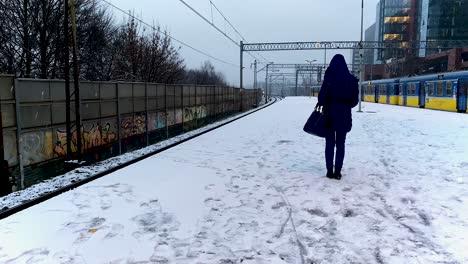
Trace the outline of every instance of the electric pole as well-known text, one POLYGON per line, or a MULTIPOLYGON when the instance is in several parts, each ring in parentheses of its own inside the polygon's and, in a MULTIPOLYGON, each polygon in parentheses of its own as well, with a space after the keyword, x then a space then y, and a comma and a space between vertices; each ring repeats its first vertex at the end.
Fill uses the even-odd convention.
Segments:
POLYGON ((268 75, 269 65, 271 64, 267 64, 266 67, 266 74, 265 89, 265 104, 269 103, 268 102, 268 75))
POLYGON ((71 115, 70 117, 71 105, 70 78, 70 74, 69 51, 69 0, 64 0, 64 51, 63 49, 64 63, 65 84, 66 106, 66 151, 67 159, 71 159, 70 158, 72 154, 71 141, 71 115))
POLYGON ((74 83, 75 105, 75 112, 76 116, 75 123, 76 121, 77 143, 77 151, 78 159, 81 159, 82 149, 81 121, 81 105, 79 83, 79 78, 78 55, 77 42, 76 23, 75 0, 71 0, 70 11, 71 15, 72 33, 73 56, 74 74, 74 83))
POLYGON ((360 59, 360 72, 359 91, 359 107, 358 112, 362 112, 361 104, 362 98, 362 87, 364 80, 364 75, 363 54, 364 56, 363 47, 363 30, 364 32, 363 23, 364 4, 364 0, 362 0, 361 13, 361 33, 359 49, 360 59))

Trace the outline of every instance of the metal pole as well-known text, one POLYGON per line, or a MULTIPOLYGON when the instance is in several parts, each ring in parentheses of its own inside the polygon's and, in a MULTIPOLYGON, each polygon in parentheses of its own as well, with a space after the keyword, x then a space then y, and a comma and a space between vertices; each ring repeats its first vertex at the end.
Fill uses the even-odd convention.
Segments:
POLYGON ((254 89, 258 88, 257 87, 257 60, 254 60, 254 89))
POLYGON ((76 123, 77 139, 77 151, 78 159, 81 159, 82 149, 81 121, 81 102, 80 98, 79 79, 78 55, 77 45, 76 22, 75 4, 75 0, 71 0, 70 11, 71 11, 72 33, 73 54, 74 76, 74 82, 75 104, 76 123))
POLYGON ((117 83, 115 83, 116 94, 117 100, 116 98, 117 108, 117 124, 118 142, 118 147, 119 155, 123 154, 122 153, 122 149, 121 122, 121 110, 120 101, 119 84, 117 83))
POLYGON ((295 96, 298 96, 298 76, 299 72, 296 68, 296 74, 295 78, 296 76, 295 83, 295 96))
POLYGON ((310 69, 309 76, 309 84, 311 88, 312 86, 312 71, 313 73, 312 68, 312 63, 310 63, 311 71, 310 69))
POLYGON ((325 52, 324 57, 324 68, 326 68, 327 62, 327 46, 326 45, 328 44, 325 44, 325 48, 324 52, 325 50, 324 54, 325 52))
POLYGON ((258 99, 257 81, 257 60, 255 60, 254 63, 254 87, 256 95, 256 100, 255 105, 258 107, 259 100, 258 99))
POLYGON ((359 107, 358 112, 362 112, 361 101, 362 90, 362 86, 364 82, 364 78, 363 59, 363 36, 364 28, 363 24, 364 4, 364 0, 362 0, 361 13, 361 31, 359 52, 360 54, 360 74, 359 93, 359 107))
POLYGON ((285 77, 283 74, 283 81, 281 89, 281 95, 282 97, 284 87, 285 85, 285 77))
POLYGON ((240 89, 243 89, 243 41, 240 41, 240 89))
POLYGON ((69 21, 69 1, 65 0, 64 3, 64 64, 65 84, 66 106, 66 148, 66 155, 68 160, 72 154, 71 143, 71 118, 70 113, 71 109, 70 95, 71 97, 70 86, 70 75, 69 52, 69 27, 68 29, 69 21))
POLYGON ((268 102, 268 75, 269 65, 271 64, 267 64, 266 67, 266 74, 265 89, 265 104, 269 103, 268 102))
POLYGON ((25 189, 24 178, 24 171, 22 150, 23 148, 23 143, 24 143, 21 136, 22 134, 22 122, 21 111, 19 96, 19 86, 18 84, 19 82, 17 78, 15 78, 14 81, 15 104, 16 118, 16 140, 17 154, 18 162, 20 173, 20 180, 19 184, 21 189, 25 189))

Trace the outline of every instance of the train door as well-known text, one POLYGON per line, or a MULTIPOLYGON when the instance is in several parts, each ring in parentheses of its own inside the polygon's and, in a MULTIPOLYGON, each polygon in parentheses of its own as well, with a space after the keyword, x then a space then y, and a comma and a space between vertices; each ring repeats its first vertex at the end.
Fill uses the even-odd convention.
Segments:
POLYGON ((394 85, 392 84, 391 85, 387 85, 385 86, 386 88, 386 104, 390 104, 390 98, 393 93, 394 87, 394 85))
POLYGON ((374 91, 375 95, 374 102, 377 103, 379 102, 380 92, 380 85, 375 85, 374 87, 374 91))
POLYGON ((393 102, 390 103, 398 105, 400 104, 399 102, 400 86, 399 84, 393 84, 393 90, 394 88, 391 98, 395 98, 393 102))
POLYGON ((403 100, 402 105, 406 106, 407 104, 408 87, 408 84, 403 84, 401 87, 402 91, 400 91, 401 96, 402 94, 402 98, 403 100))
POLYGON ((425 107, 426 97, 426 87, 428 84, 424 82, 422 82, 420 83, 419 96, 419 106, 420 108, 424 108, 425 107))
POLYGON ((460 112, 466 112, 467 108, 467 104, 468 84, 468 79, 460 79, 458 83, 457 96, 457 111, 460 112))

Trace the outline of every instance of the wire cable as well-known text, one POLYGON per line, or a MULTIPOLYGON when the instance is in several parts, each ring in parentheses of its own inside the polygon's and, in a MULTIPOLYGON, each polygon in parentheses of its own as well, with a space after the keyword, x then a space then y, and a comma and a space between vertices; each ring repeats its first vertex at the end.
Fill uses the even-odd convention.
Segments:
POLYGON ((236 67, 240 67, 241 66, 235 64, 215 57, 192 46, 184 42, 173 37, 150 24, 136 17, 130 13, 120 8, 106 0, 100 0, 115 9, 123 13, 136 20, 145 25, 171 39, 178 43, 199 53, 219 62, 232 66, 236 67))
MULTIPOLYGON (((238 43, 232 38, 223 31, 211 21, 211 22, 205 17, 197 11, 191 6, 183 0, 178 0, 186 6, 193 12, 197 15, 214 28, 228 39, 237 46, 240 47, 240 44, 238 43)), ((210 2, 223 17, 228 24, 232 27, 234 27, 233 26, 220 11, 212 2, 211 0, 210 2)), ((259 59, 257 58, 248 51, 246 51, 251 57, 257 60, 259 59)), ((243 40, 245 41, 245 39, 240 35, 243 40)), ((238 32, 236 29, 234 30, 237 32, 238 32)), ((265 61, 267 60, 264 57, 265 61)))
MULTIPOLYGON (((236 28, 226 17, 221 11, 213 2, 214 1, 210 0, 210 3, 218 12, 230 26, 241 38, 244 42, 248 42, 244 37, 236 28)), ((264 59, 264 62, 268 62, 268 60, 263 56, 260 53, 256 52, 258 55, 264 59)), ((258 59, 249 52, 248 51, 249 55, 250 55, 256 59, 258 59)))
POLYGON ((240 44, 238 43, 229 36, 215 25, 215 24, 211 22, 197 11, 183 0, 178 0, 181 2, 191 10, 205 21, 222 34, 227 38, 233 43, 237 46, 240 47, 240 44))

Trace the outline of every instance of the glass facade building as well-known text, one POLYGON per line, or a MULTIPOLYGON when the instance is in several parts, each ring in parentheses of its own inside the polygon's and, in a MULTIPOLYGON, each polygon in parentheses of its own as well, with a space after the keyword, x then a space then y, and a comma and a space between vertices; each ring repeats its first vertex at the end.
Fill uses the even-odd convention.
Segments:
MULTIPOLYGON (((468 40, 468 0, 420 0, 421 19, 420 24, 421 40, 468 40)), ((440 49, 430 49, 428 50, 421 50, 419 53, 420 56, 425 56, 444 51, 440 49)))
MULTIPOLYGON (((381 0, 378 6, 381 10, 377 10, 379 14, 378 19, 378 35, 380 41, 398 41, 402 42, 402 46, 403 48, 408 46, 408 42, 417 41, 419 36, 417 28, 418 18, 418 0, 381 0)), ((388 49, 379 52, 378 59, 385 61, 392 58, 397 59, 405 57, 408 52, 412 52, 411 50, 397 49, 388 49)))

